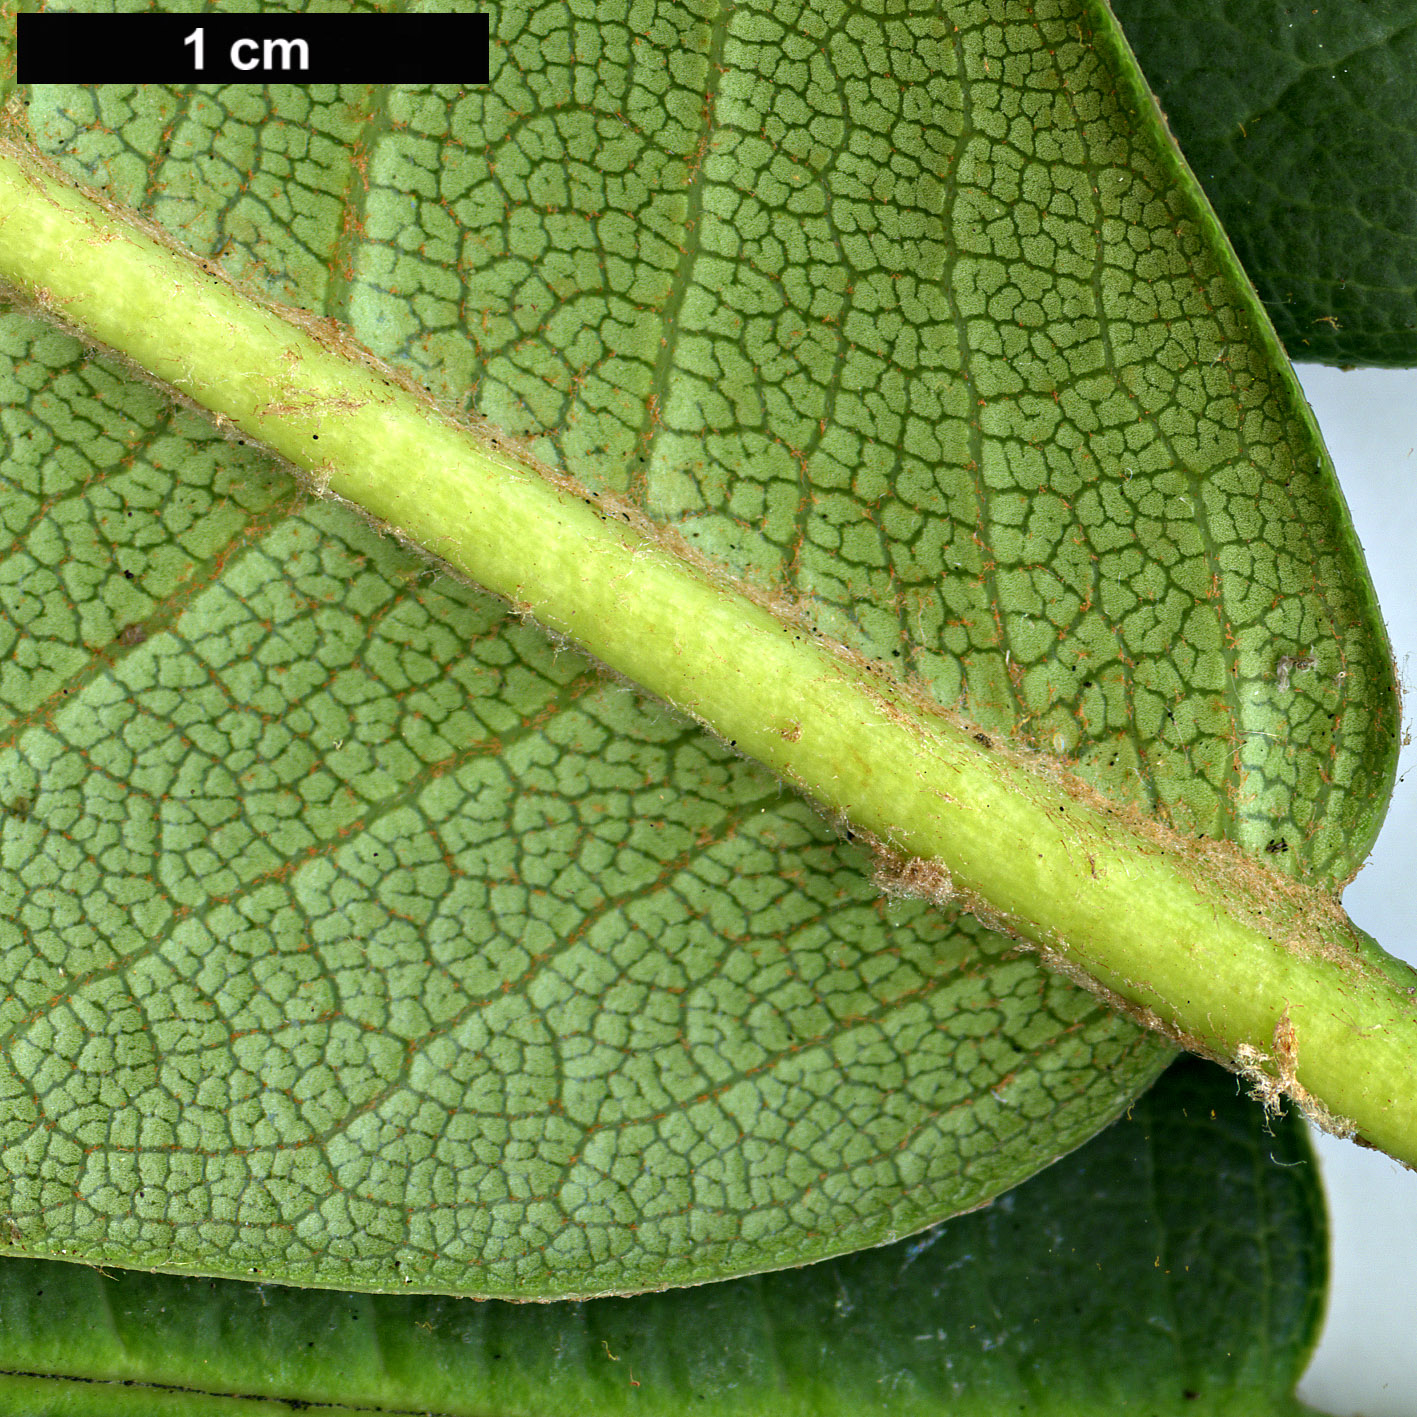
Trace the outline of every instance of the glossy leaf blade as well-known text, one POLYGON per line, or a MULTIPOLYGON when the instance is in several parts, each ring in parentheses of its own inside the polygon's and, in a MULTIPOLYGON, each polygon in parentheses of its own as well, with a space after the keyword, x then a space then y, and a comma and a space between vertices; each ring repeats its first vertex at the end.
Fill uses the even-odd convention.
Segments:
POLYGON ((0 1262, 0 1401, 28 1401, 30 1413, 127 1411, 113 1400, 147 1395, 152 1412, 226 1412, 232 1397, 335 1405, 337 1410, 536 1417, 628 1411, 817 1417, 865 1413, 1032 1413, 1287 1414, 1304 1410, 1290 1397, 1318 1323, 1326 1262, 1323 1203, 1304 1130, 1293 1118, 1270 1130, 1219 1069, 1190 1060, 1176 1066, 1125 1120, 985 1211, 961 1217, 919 1238, 798 1270, 655 1295, 544 1305, 331 1293, 119 1273, 34 1261, 0 1262), (33 1395, 37 1380, 59 1396, 46 1408, 33 1395))
MULTIPOLYGON (((433 583, 336 508, 299 509, 291 486, 52 335, 13 325, 16 584, 10 701, 18 722, 4 777, 11 892, 8 1165, 24 1245, 120 1262, 348 1285, 552 1294, 700 1279, 870 1244, 992 1195, 1090 1133, 1155 1073, 1163 1053, 976 927, 877 899, 857 856, 765 777, 454 586, 433 583), (83 882, 78 911, 58 874, 83 882)), ((738 564, 814 601, 823 624, 889 661, 898 656, 988 727, 1076 754, 1081 771, 1195 830, 1226 831, 1322 878, 1350 870, 1379 814, 1394 719, 1382 632, 1322 453, 1149 129, 1106 82, 1117 55, 1073 40, 1074 11, 998 27, 963 9, 962 41, 930 11, 915 38, 879 20, 880 53, 929 53, 940 122, 920 129, 917 157, 949 175, 951 93, 990 94, 1004 156, 1034 103, 1088 159, 1058 162, 1062 233, 1090 240, 1076 203, 1095 203, 1106 299, 1153 299, 1157 271, 1172 271, 1178 314, 1223 300, 1191 349, 1158 312, 1125 366, 1109 367, 1103 321, 1044 314, 1049 339, 1084 330, 1085 373, 1018 392, 1009 379, 1051 377, 1017 315, 925 308, 915 340, 953 341, 954 358, 899 377, 964 454, 910 450, 884 349, 855 364, 874 305, 768 310, 787 363, 728 386, 787 422, 753 434, 735 412, 720 434, 663 422, 706 345, 674 334, 706 298, 680 261, 707 228, 714 143, 737 150, 745 125, 713 115, 762 89, 725 14, 646 40, 604 8, 595 29, 650 66, 622 96, 663 110, 654 144, 613 157, 634 136, 611 93, 571 103, 570 39, 503 17, 501 89, 479 94, 35 92, 30 119, 43 139, 194 243, 353 323, 376 348, 400 348, 448 392, 567 431, 555 453, 592 481, 613 464, 584 397, 640 413, 648 469, 691 471, 722 505, 682 525, 738 564), (839 348, 842 417, 833 426, 871 485, 813 456, 796 486, 801 578, 752 504, 750 471, 797 447, 791 389, 817 408, 788 313, 839 348), (620 173, 627 204, 589 217, 551 192, 488 206, 487 161, 521 182, 517 142, 600 141, 574 172, 620 173), (1086 103, 989 73, 1003 35, 1046 74, 1066 62, 1086 103), (1123 155, 1137 187, 1105 200, 1081 179, 1123 155), (1211 460, 1208 473, 1167 462, 1172 416, 1211 460), (1163 245, 1139 264, 1126 223, 1153 207, 1163 245), (945 417, 967 385, 987 395, 991 416, 945 417), (578 244, 599 232, 644 254, 645 271, 622 269, 624 250, 578 244), (673 343, 662 386, 634 382, 673 343), (495 261, 521 221, 541 232, 495 261), (850 551, 878 538, 879 576, 850 551), (719 78, 693 102, 684 74, 719 78), (1145 363, 1171 340, 1181 365, 1145 363)), ((993 252, 1004 213, 982 131, 967 135, 953 219, 883 189, 877 231, 851 248, 895 247, 889 274, 931 258, 938 299, 994 267, 1050 300, 1036 259, 993 252)), ((879 147, 872 85, 841 69, 859 109, 836 138, 841 161, 879 147)), ((802 272, 856 301, 846 249, 802 272)), ((743 276, 767 300, 757 256, 740 253, 743 276)), ((645 471, 647 506, 676 519, 645 471)), ((537 171, 570 171, 559 149, 537 171)))
POLYGON ((1413 74, 1417 72, 1417 5, 1410 0, 1349 0, 1319 6, 1208 0, 1194 4, 1155 0, 1115 0, 1113 6, 1170 120, 1171 127, 1214 205, 1292 358, 1330 363, 1405 366, 1417 363, 1417 204, 1411 175, 1417 168, 1417 125, 1413 119, 1413 74))

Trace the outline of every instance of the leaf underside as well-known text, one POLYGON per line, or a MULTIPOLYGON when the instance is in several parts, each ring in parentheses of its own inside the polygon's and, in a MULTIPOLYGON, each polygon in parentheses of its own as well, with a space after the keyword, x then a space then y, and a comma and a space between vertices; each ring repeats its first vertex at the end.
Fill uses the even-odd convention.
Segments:
MULTIPOLYGON (((968 918, 878 896, 865 858, 761 770, 384 540, 68 338, 15 313, 4 318, 0 696, 13 724, 0 749, 0 1196, 20 1252, 337 1287, 552 1297, 686 1283, 803 1261, 889 1240, 995 1195, 1085 1139, 1155 1077, 1169 1052, 968 918)), ((611 488, 993 732, 1065 759, 1100 789, 1190 832, 1230 836, 1278 867, 1333 882, 1362 861, 1386 800, 1397 717, 1386 642, 1330 470, 1290 377, 1149 114, 1136 111, 1130 63, 1084 4, 936 5, 912 7, 495 7, 492 85, 468 90, 37 88, 25 95, 35 140, 79 174, 283 299, 335 316, 454 405, 478 409, 596 488, 611 488)))
POLYGON ((745 1417, 1032 1413, 1050 1417, 1141 1411, 1153 1417, 1265 1417, 1304 1410, 1290 1396, 1319 1323, 1326 1263, 1323 1205, 1307 1140, 1297 1116, 1270 1126, 1219 1068, 1183 1059, 1125 1120, 985 1211, 957 1219, 918 1238, 802 1269, 633 1298, 528 1306, 431 1296, 368 1296, 128 1273, 38 1261, 0 1261, 0 1409, 30 1414, 161 1417, 293 1410, 285 1404, 337 1404, 336 1411, 423 1412, 446 1417, 575 1417, 623 1412, 745 1417))
POLYGON ((1417 0, 1343 0, 1318 6, 1271 0, 1113 0, 1113 6, 1195 173, 1203 185, 1292 358, 1332 364, 1417 365, 1417 201, 1412 178, 1417 163, 1413 76, 1417 73, 1417 0))

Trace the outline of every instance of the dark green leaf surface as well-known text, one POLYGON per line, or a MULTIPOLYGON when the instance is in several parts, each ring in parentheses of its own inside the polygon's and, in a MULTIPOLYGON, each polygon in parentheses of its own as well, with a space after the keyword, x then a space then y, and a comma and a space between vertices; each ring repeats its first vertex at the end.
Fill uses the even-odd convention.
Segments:
MULTIPOLYGON (((35 1254, 354 1288, 558 1295, 681 1283, 801 1261, 895 1238, 998 1193, 1089 1136, 1155 1076, 1167 1052, 971 920, 878 896, 866 859, 758 769, 378 538, 342 507, 307 503, 286 476, 55 332, 15 314, 5 322, 1 698, 13 725, 0 750, 0 1174, 17 1247, 35 1254)), ((1298 396, 1133 93, 1128 65, 1078 4, 863 10, 660 7, 653 20, 608 4, 496 11, 493 85, 484 90, 41 88, 29 94, 31 127, 45 148, 228 266, 352 327, 455 403, 477 407, 595 486, 615 486, 706 549, 982 724, 1071 761, 1091 782, 1187 831, 1231 836, 1282 868, 1334 881, 1362 860, 1384 805, 1397 718, 1385 640, 1330 471, 1298 396)))
POLYGON ((1290 1397, 1318 1322, 1327 1258, 1322 1200, 1303 1127, 1292 1119, 1267 1130, 1262 1116, 1218 1069, 1192 1060, 1177 1065, 1122 1123, 993 1205, 916 1238, 812 1267, 656 1295, 545 1305, 334 1293, 118 1273, 32 1260, 0 1262, 0 1412, 47 1414, 287 1412, 284 1398, 360 1411, 547 1417, 628 1412, 823 1417, 851 1414, 1122 1414, 1259 1417, 1302 1410, 1290 1397), (247 1407, 231 1397, 275 1399, 247 1407))
POLYGON ((1412 0, 1327 0, 1323 4, 1277 0, 1113 0, 1113 5, 1191 165, 1201 181, 1292 358, 1342 364, 1417 365, 1417 4, 1412 0))

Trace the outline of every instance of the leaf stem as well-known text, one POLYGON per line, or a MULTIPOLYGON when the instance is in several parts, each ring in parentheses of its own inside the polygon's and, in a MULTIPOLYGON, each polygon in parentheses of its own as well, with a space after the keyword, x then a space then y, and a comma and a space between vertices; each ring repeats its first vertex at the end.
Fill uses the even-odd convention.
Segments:
POLYGON ((239 289, 219 271, 149 233, 138 221, 76 189, 18 140, 0 141, 0 277, 36 305, 288 460, 323 493, 345 500, 704 724, 733 747, 761 761, 876 851, 887 885, 963 903, 1043 951, 1044 957, 1173 1037, 1238 1069, 1269 1102, 1286 1093, 1331 1126, 1417 1164, 1417 974, 1383 954, 1325 894, 1272 873, 1227 844, 1190 842, 1100 798, 1059 768, 1006 749, 729 581, 636 515, 536 466, 489 430, 461 425, 326 323, 275 310, 239 289))

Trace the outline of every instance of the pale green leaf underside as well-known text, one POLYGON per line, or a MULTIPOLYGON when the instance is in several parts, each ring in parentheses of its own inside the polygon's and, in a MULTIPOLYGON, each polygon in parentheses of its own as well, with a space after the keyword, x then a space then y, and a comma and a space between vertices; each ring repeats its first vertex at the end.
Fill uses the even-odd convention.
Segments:
MULTIPOLYGON (((16 726, 0 752, 3 1203, 27 1252, 343 1286, 549 1295, 686 1282, 829 1254, 908 1232, 995 1193, 1086 1137, 1156 1073, 1165 1052, 972 922, 876 897, 864 859, 760 771, 388 545, 339 508, 306 505, 282 475, 63 338, 15 315, 7 320, 0 695, 16 726)), ((909 672, 982 725, 1069 756, 1096 784, 1189 830, 1229 834, 1281 865, 1340 878, 1363 856, 1384 802, 1395 716, 1386 646, 1326 461, 1154 136, 1126 108, 1084 11, 1068 3, 992 20, 968 4, 907 14, 548 8, 494 13, 494 84, 471 91, 39 89, 28 97, 37 140, 195 246, 306 306, 338 315, 453 401, 477 406, 595 485, 618 487, 740 572, 807 604, 823 628, 909 672)))
POLYGON ((1185 1059, 1115 1127, 983 1212, 959 1218, 925 1236, 805 1268, 651 1295, 530 1306, 429 1296, 347 1294, 137 1274, 38 1261, 0 1260, 0 1411, 73 1417, 183 1417, 291 1411, 285 1403, 320 1404, 319 1411, 423 1413, 443 1417, 613 1417, 622 1411, 676 1417, 927 1417, 993 1417, 1005 1411, 1064 1417, 1142 1411, 1150 1417, 1268 1417, 1305 1411, 1291 1396, 1321 1313, 1326 1251, 1322 1199, 1303 1125, 1295 1115, 1271 1125, 1216 1067, 1185 1059))

